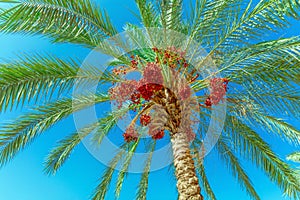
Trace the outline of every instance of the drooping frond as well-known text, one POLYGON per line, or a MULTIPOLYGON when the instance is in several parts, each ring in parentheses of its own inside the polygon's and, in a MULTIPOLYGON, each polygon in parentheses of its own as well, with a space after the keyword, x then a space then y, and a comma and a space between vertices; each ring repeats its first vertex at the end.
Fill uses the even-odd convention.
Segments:
POLYGON ((238 153, 245 158, 253 162, 258 168, 262 169, 269 179, 278 185, 283 191, 287 195, 296 199, 299 198, 300 187, 298 178, 295 176, 296 172, 288 164, 283 161, 273 152, 268 144, 253 130, 248 126, 241 121, 237 117, 229 116, 225 123, 225 135, 229 138, 232 143, 232 147, 234 151, 238 153))
POLYGON ((130 148, 121 164, 122 166, 122 167, 118 174, 116 186, 115 191, 115 197, 119 199, 120 193, 124 182, 125 176, 129 173, 127 172, 134 154, 135 154, 136 149, 140 141, 138 138, 138 141, 133 144, 130 148))
MULTIPOLYGON (((104 172, 100 180, 98 181, 101 181, 99 185, 97 186, 91 199, 94 200, 104 200, 106 194, 109 188, 109 186, 111 182, 113 174, 114 174, 115 168, 120 160, 125 155, 126 151, 122 150, 117 154, 116 154, 109 164, 109 165, 104 172)), ((125 144, 120 147, 122 148, 124 147, 128 144, 125 144)))
MULTIPOLYGON (((18 1, 13 1, 15 6, 0 13, 0 30, 7 32, 21 32, 31 34, 37 34, 35 33, 43 34, 50 37, 55 42, 70 42, 82 44, 91 48, 97 47, 100 42, 106 37, 115 35, 117 32, 113 26, 106 12, 101 13, 99 7, 90 1, 88 0, 71 0, 67 1, 61 0, 22 0, 18 1)), ((1 2, 8 2, 2 0, 1 2)))
POLYGON ((300 104, 298 103, 300 98, 300 92, 299 88, 291 86, 287 87, 287 86, 273 88, 271 90, 268 86, 252 87, 248 85, 248 89, 237 93, 232 94, 228 94, 227 99, 228 103, 234 107, 238 104, 243 102, 247 102, 251 105, 251 101, 256 104, 263 105, 261 106, 266 113, 271 113, 274 115, 281 116, 286 115, 292 116, 299 119, 300 104))
POLYGON ((198 169, 199 174, 200 176, 200 180, 204 188, 205 192, 208 196, 210 200, 216 200, 215 194, 214 193, 212 189, 208 180, 208 178, 205 172, 205 168, 204 165, 200 165, 198 169))
POLYGON ((148 187, 148 182, 150 171, 152 158, 155 147, 156 146, 156 142, 155 142, 151 145, 152 147, 150 149, 149 155, 146 161, 144 171, 141 176, 141 179, 138 185, 138 187, 136 195, 136 200, 146 200, 147 191, 148 187))
POLYGON ((199 151, 194 147, 194 151, 196 154, 195 156, 196 164, 195 166, 197 171, 200 176, 200 181, 203 187, 204 191, 207 195, 209 200, 216 200, 216 197, 212 189, 205 171, 205 167, 204 165, 203 158, 199 155, 201 155, 199 151))
POLYGON ((265 130, 271 133, 276 133, 281 136, 281 137, 289 142, 294 145, 299 145, 300 143, 300 131, 290 124, 279 118, 267 115, 258 115, 258 117, 257 119, 260 124, 262 124, 265 130))
POLYGON ((291 154, 290 153, 287 157, 287 161, 288 160, 300 163, 300 152, 295 152, 291 154))
POLYGON ((260 200, 260 198, 252 184, 250 179, 244 170, 240 163, 239 159, 235 156, 230 147, 226 144, 222 138, 218 140, 217 147, 220 156, 225 162, 232 173, 234 177, 236 177, 238 182, 241 184, 242 188, 246 190, 247 192, 253 199, 260 200))
POLYGON ((134 109, 135 107, 126 103, 124 103, 122 107, 119 109, 112 112, 107 113, 105 117, 101 118, 100 121, 98 129, 95 132, 92 137, 92 141, 96 143, 95 145, 100 145, 102 141, 104 136, 106 136, 113 127, 117 124, 118 120, 122 118, 130 109, 134 109))
POLYGON ((0 150, 0 165, 4 165, 10 160, 21 150, 38 136, 50 127, 62 119, 77 111, 93 105, 96 103, 104 102, 109 100, 109 97, 106 95, 89 95, 70 99, 68 98, 51 103, 44 106, 37 107, 34 112, 25 115, 20 117, 16 121, 2 126, 0 132, 0 139, 1 143, 0 150))
POLYGON ((115 111, 110 112, 96 122, 87 126, 72 134, 63 139, 64 140, 59 141, 57 146, 51 151, 47 157, 45 164, 45 172, 49 174, 55 174, 64 163, 68 159, 71 154, 73 150, 80 142, 84 138, 88 135, 92 133, 91 141, 95 146, 100 145, 103 139, 116 124, 119 119, 127 112, 130 110, 130 106, 125 104, 123 107, 115 111))
POLYGON ((85 137, 98 127, 99 127, 100 123, 96 122, 68 136, 62 140, 58 142, 58 146, 53 149, 46 158, 44 171, 48 174, 55 174, 65 162, 69 157, 75 147, 80 143, 81 139, 85 137))
POLYGON ((50 99, 53 93, 56 91, 60 93, 68 91, 76 84, 82 84, 96 81, 100 83, 109 82, 116 82, 118 78, 108 72, 102 72, 98 69, 93 67, 84 67, 83 71, 80 68, 80 64, 73 60, 65 61, 49 55, 48 56, 34 55, 27 55, 12 62, 0 64, 0 111, 9 108, 17 107, 19 104, 23 105, 25 101, 29 101, 35 98, 36 100, 40 97, 46 97, 46 99, 50 99))
POLYGON ((235 105, 229 107, 230 111, 229 109, 231 115, 235 115, 238 119, 243 120, 245 124, 246 123, 250 124, 254 126, 260 127, 267 132, 271 133, 269 134, 274 134, 281 137, 281 138, 290 143, 293 145, 299 145, 300 131, 290 124, 277 117, 272 116, 267 113, 265 113, 261 106, 253 101, 254 100, 250 101, 246 99, 240 100, 235 101, 240 103, 235 103, 235 105))

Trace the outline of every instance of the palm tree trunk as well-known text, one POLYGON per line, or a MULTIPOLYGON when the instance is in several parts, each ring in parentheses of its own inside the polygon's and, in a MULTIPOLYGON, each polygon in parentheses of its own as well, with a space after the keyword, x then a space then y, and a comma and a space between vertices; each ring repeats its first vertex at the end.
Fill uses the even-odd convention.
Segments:
POLYGON ((190 154, 189 144, 186 139, 186 134, 182 133, 176 133, 171 136, 171 140, 174 159, 175 173, 177 180, 177 188, 179 195, 179 200, 203 200, 203 197, 200 193, 200 188, 198 178, 196 174, 194 163, 191 153, 190 154))
POLYGON ((161 105, 169 116, 168 117, 168 121, 165 125, 166 129, 170 131, 171 135, 171 140, 173 152, 175 171, 175 175, 177 179, 177 188, 179 195, 179 200, 203 200, 203 197, 200 193, 200 188, 199 183, 194 164, 194 161, 191 154, 189 144, 186 137, 186 134, 181 131, 178 131, 180 126, 181 120, 181 104, 180 102, 172 90, 166 87, 164 89, 157 93, 152 100, 159 105, 161 105))

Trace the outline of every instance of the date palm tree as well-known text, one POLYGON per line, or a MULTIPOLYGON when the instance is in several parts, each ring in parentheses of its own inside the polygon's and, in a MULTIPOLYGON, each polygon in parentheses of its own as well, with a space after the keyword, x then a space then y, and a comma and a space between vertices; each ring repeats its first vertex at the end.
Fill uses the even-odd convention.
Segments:
MULTIPOLYGON (((115 195, 119 197, 124 179, 137 147, 142 145, 139 131, 135 130, 135 124, 139 123, 148 127, 151 138, 149 152, 137 191, 136 199, 146 199, 149 175, 151 168, 152 154, 155 150, 156 140, 164 138, 165 130, 170 136, 174 160, 173 165, 177 182, 178 198, 182 200, 191 199, 203 199, 203 193, 210 199, 217 199, 208 179, 201 146, 205 131, 209 124, 211 112, 223 101, 227 101, 227 114, 224 124, 224 128, 215 148, 221 159, 248 194, 254 199, 260 199, 249 177, 241 164, 241 160, 248 160, 261 170, 289 197, 299 199, 300 186, 296 171, 279 157, 261 135, 264 131, 279 137, 292 145, 299 145, 300 131, 280 118, 287 115, 299 120, 300 37, 266 39, 268 33, 276 32, 289 26, 289 18, 299 19, 299 2, 295 0, 262 0, 256 3, 239 0, 194 0, 189 11, 182 0, 167 0, 157 1, 135 0, 139 13, 139 17, 143 26, 175 31, 189 36, 191 40, 199 42, 209 53, 202 59, 212 58, 222 77, 217 78, 200 76, 194 66, 185 60, 178 49, 171 47, 164 49, 153 46, 121 56, 116 56, 116 49, 108 47, 104 41, 118 33, 106 12, 88 0, 1 0, 0 2, 11 3, 12 7, 0 10, 0 31, 7 33, 21 33, 29 35, 39 34, 48 38, 54 43, 63 42, 77 44, 90 49, 97 48, 116 59, 111 64, 115 70, 100 71, 92 66, 78 73, 81 64, 74 59, 66 61, 50 55, 24 55, 15 60, 0 64, 0 111, 21 107, 34 101, 39 102, 32 112, 19 117, 15 122, 2 125, 0 135, 0 164, 4 165, 41 134, 55 124, 70 115, 95 104, 100 104, 114 100, 118 101, 120 109, 116 110, 61 140, 46 158, 45 171, 52 175, 63 165, 82 138, 94 132, 99 144, 127 111, 135 112, 136 116, 123 135, 125 141, 123 147, 129 149, 125 155, 118 154, 113 157, 93 195, 94 200, 104 199, 112 179, 115 166, 125 157, 122 169, 118 172, 115 195), (199 132, 195 133, 188 127, 180 128, 181 121, 190 121, 179 116, 185 105, 182 101, 200 106, 198 120, 201 125, 199 132), (103 84, 115 83, 107 93, 86 94, 72 97, 71 89, 79 82, 86 83, 96 80, 103 84), (161 82, 154 84, 127 81, 122 74, 134 69, 143 72, 143 80, 161 77, 161 82), (175 88, 163 86, 167 76, 162 64, 168 66, 167 72, 183 74, 185 82, 181 83, 179 78, 175 88), (155 113, 156 106, 161 106, 166 122, 156 122, 155 113), (122 89, 129 89, 133 85, 138 85, 132 91, 120 96, 122 89), (203 92, 208 86, 212 89, 209 95, 203 92), (160 130, 154 126, 155 122, 159 123, 160 130), (198 95, 190 95, 190 89, 198 95), (124 102, 132 101, 129 105, 124 102)), ((143 40, 144 36, 135 25, 128 23, 124 29, 133 32, 136 40, 143 40)), ((117 43, 118 48, 126 48, 126 43, 117 43)), ((200 63, 197 69, 203 70, 205 61, 200 63)))

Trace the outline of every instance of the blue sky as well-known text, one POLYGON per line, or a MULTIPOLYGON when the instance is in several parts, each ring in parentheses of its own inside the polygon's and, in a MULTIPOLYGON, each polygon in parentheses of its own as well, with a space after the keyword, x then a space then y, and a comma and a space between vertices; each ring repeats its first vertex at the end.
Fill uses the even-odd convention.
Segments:
MULTIPOLYGON (((100 178, 104 166, 92 156, 88 152, 82 144, 78 146, 69 160, 55 176, 48 176, 43 173, 43 163, 46 155, 59 139, 75 130, 73 118, 69 117, 56 125, 47 131, 14 159, 14 160, 0 170, 0 200, 87 200, 89 196, 98 182, 97 179, 100 178)), ((30 37, 19 35, 8 35, 0 34, 0 58, 8 58, 12 59, 23 52, 31 53, 38 52, 46 52, 56 55, 61 58, 76 57, 82 60, 88 55, 89 50, 77 46, 66 44, 53 45, 46 39, 39 36, 30 37)), ((240 188, 236 180, 232 178, 214 152, 207 157, 209 178, 218 198, 222 200, 248 200, 249 198, 240 188)), ((151 173, 149 186, 148 197, 149 200, 172 200, 177 198, 176 187, 176 183, 170 171, 167 168, 151 173)), ((138 23, 136 18, 128 10, 136 10, 133 0, 99 0, 100 5, 107 10, 114 22, 120 30, 126 22, 131 22, 138 23)), ((263 200, 282 200, 281 192, 274 184, 269 181, 261 171, 255 169, 248 163, 244 161, 243 165, 248 171, 258 192, 261 196, 263 200)), ((134 198, 136 188, 139 178, 139 174, 131 174, 127 179, 122 190, 120 199, 125 200, 130 200, 134 198)), ((270 136, 265 136, 270 141, 273 148, 276 152, 283 156, 291 152, 292 149, 288 147, 282 142, 270 136)), ((291 28, 281 33, 285 36, 299 35, 299 27, 300 23, 293 21, 291 28)), ((19 110, 11 113, 0 114, 0 122, 15 118, 22 112, 19 110)), ((112 187, 107 196, 108 200, 114 199, 112 187)), ((289 121, 292 123, 299 127, 299 123, 295 121, 289 121)))

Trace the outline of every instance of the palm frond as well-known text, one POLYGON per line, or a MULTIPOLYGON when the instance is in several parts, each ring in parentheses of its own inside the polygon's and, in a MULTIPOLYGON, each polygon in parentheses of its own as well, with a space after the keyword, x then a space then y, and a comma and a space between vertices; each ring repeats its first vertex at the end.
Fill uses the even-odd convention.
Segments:
POLYGON ((249 45, 246 47, 231 49, 234 51, 225 52, 223 53, 227 56, 224 57, 229 57, 229 59, 228 63, 234 64, 242 62, 251 58, 256 57, 260 55, 276 52, 290 48, 292 48, 299 47, 300 43, 300 38, 299 36, 295 36, 293 37, 285 38, 281 38, 273 40, 265 41, 254 44, 249 45), (231 60, 234 59, 235 57, 235 60, 231 60))
POLYGON ((136 195, 136 200, 146 200, 147 191, 148 187, 148 181, 150 172, 151 162, 153 154, 156 144, 156 142, 153 142, 150 148, 150 152, 147 160, 146 161, 144 171, 141 176, 141 179, 138 185, 138 189, 136 195))
MULTIPOLYGON (((222 23, 224 23, 224 19, 229 19, 228 14, 233 12, 233 8, 242 5, 243 1, 237 0, 222 0, 218 1, 208 0, 196 0, 195 5, 191 8, 193 11, 190 19, 192 26, 190 26, 190 31, 191 39, 195 39, 202 42, 204 38, 212 38, 213 36, 212 31, 218 31, 218 27, 222 26, 222 23)), ((209 39, 205 43, 210 44, 209 39)))
POLYGON ((194 6, 192 3, 192 0, 190 4, 190 9, 191 13, 189 13, 187 20, 190 25, 188 27, 188 32, 192 40, 193 39, 194 39, 200 28, 199 24, 202 19, 202 12, 204 12, 205 4, 208 3, 206 0, 195 0, 194 6))
POLYGON ((220 157, 224 160, 228 167, 231 171, 233 175, 233 176, 237 177, 238 182, 241 184, 242 188, 244 188, 247 192, 253 199, 260 200, 260 198, 252 184, 250 179, 242 167, 238 159, 234 154, 229 146, 221 139, 218 140, 217 147, 220 157))
POLYGON ((155 56, 154 52, 151 50, 150 49, 154 44, 154 40, 152 35, 153 29, 152 27, 146 27, 145 30, 141 30, 138 26, 130 24, 127 24, 125 28, 129 37, 128 43, 134 48, 131 49, 136 49, 131 53, 133 53, 141 59, 149 62, 150 60, 153 61, 153 59, 155 56), (147 34, 144 33, 147 32, 147 34))
POLYGON ((224 27, 221 32, 221 36, 216 45, 214 49, 226 42, 227 44, 233 42, 241 42, 241 44, 246 40, 257 38, 261 37, 267 31, 276 32, 277 29, 286 27, 288 24, 287 17, 289 13, 293 17, 298 18, 299 16, 298 12, 293 11, 300 9, 300 5, 294 1, 283 0, 285 1, 275 0, 267 1, 261 0, 252 10, 251 8, 253 3, 251 0, 244 10, 243 14, 239 14, 242 9, 242 6, 232 12, 232 17, 228 17, 224 22, 224 27))
POLYGON ((160 1, 159 7, 160 11, 162 26, 167 30, 178 30, 178 26, 180 25, 182 18, 182 5, 183 1, 181 0, 162 0, 164 1, 160 1))
POLYGON ((288 164, 283 161, 273 152, 268 144, 252 129, 237 118, 233 116, 229 116, 225 123, 225 136, 227 136, 233 144, 232 143, 232 148, 242 156, 251 161, 259 168, 263 170, 269 178, 272 181, 278 185, 283 191, 287 196, 292 197, 296 199, 299 198, 300 187, 298 178, 295 175, 295 171, 288 164))
MULTIPOLYGON (((257 62, 253 63, 249 63, 248 67, 245 68, 241 67, 235 67, 230 70, 231 72, 229 76, 234 82, 241 83, 241 85, 245 87, 245 89, 250 89, 256 87, 262 86, 266 86, 270 89, 276 89, 281 86, 284 87, 294 84, 300 85, 299 70, 299 62, 294 59, 291 59, 291 57, 283 57, 279 58, 279 53, 276 57, 271 57, 268 59, 265 58, 260 60, 257 59, 257 62), (237 73, 235 76, 232 72, 235 71, 244 71, 237 73), (244 73, 244 77, 240 76, 244 73), (252 81, 256 79, 256 82, 252 81), (255 69, 256 72, 254 72, 254 67, 255 69)), ((286 55, 285 53, 281 55, 286 55)))
POLYGON ((103 72, 95 67, 85 67, 82 71, 80 68, 80 63, 74 60, 65 61, 49 55, 45 56, 35 54, 37 55, 26 55, 12 62, 0 64, 0 111, 5 110, 9 108, 18 107, 19 104, 24 105, 25 101, 29 101, 33 99, 38 100, 41 96, 46 98, 44 99, 51 99, 52 94, 56 91, 58 91, 58 96, 63 92, 70 91, 75 84, 87 84, 91 82, 99 81, 100 83, 109 82, 115 82, 119 79, 107 71, 103 72))
MULTIPOLYGON (((58 0, 22 0, 18 1, 14 1, 14 7, 10 8, 0 14, 0 30, 6 32, 24 32, 30 34, 37 34, 35 33, 43 34, 51 38, 55 42, 70 42, 82 44, 91 48, 97 47, 100 42, 106 37, 115 35, 117 32, 113 26, 106 12, 101 13, 98 6, 88 0, 72 0, 68 1, 58 0)), ((1 2, 7 2, 2 0, 1 2)))
POLYGON ((100 123, 98 128, 93 135, 91 139, 93 140, 91 141, 96 143, 96 145, 102 144, 101 143, 102 141, 104 136, 106 136, 113 127, 117 124, 118 120, 124 116, 128 111, 135 108, 135 106, 133 106, 128 103, 124 103, 122 107, 119 109, 112 112, 107 113, 106 116, 100 119, 100 123))
POLYGON ((132 145, 127 153, 125 158, 124 161, 121 161, 122 168, 121 169, 119 172, 117 179, 117 181, 115 191, 115 197, 118 199, 120 195, 121 190, 124 182, 125 176, 126 175, 128 174, 127 170, 128 170, 130 164, 137 147, 140 141, 140 139, 137 139, 139 140, 132 145))
POLYGON ((194 148, 194 152, 196 152, 195 158, 196 162, 196 166, 195 166, 197 171, 200 176, 200 180, 205 192, 210 200, 216 200, 216 198, 215 194, 212 189, 205 171, 205 167, 204 165, 203 158, 201 158, 200 153, 199 151, 194 148))
POLYGON ((256 80, 262 82, 269 85, 271 80, 277 84, 288 84, 292 82, 299 84, 300 82, 298 74, 299 74, 299 67, 300 46, 299 39, 297 36, 296 38, 282 39, 251 46, 248 47, 249 50, 244 50, 244 52, 235 53, 233 57, 227 56, 224 57, 230 57, 221 67, 221 71, 222 71, 235 82, 241 83, 245 81, 256 80), (250 48, 254 46, 254 49, 250 48))
MULTIPOLYGON (((115 168, 126 152, 127 151, 122 150, 117 154, 116 154, 109 164, 109 165, 104 172, 102 176, 100 184, 97 186, 91 199, 94 200, 104 200, 106 194, 109 188, 110 182, 111 184, 112 177, 114 173, 115 168)), ((126 146, 128 144, 124 144, 123 143, 122 148, 126 146)))
POLYGON ((80 143, 81 139, 85 137, 98 127, 99 127, 100 123, 101 122, 96 122, 76 132, 71 135, 68 136, 62 140, 58 142, 58 146, 53 149, 46 158, 44 171, 48 174, 55 174, 61 167, 69 157, 72 152, 76 146, 80 143))
POLYGON ((0 132, 0 140, 2 144, 0 147, 0 165, 4 165, 10 160, 21 150, 38 136, 57 122, 75 112, 98 103, 108 101, 110 97, 100 94, 102 95, 89 95, 75 98, 71 99, 68 98, 50 103, 44 106, 37 107, 34 112, 25 115, 20 117, 15 121, 9 124, 3 125, 0 132))
POLYGON ((261 109, 263 113, 271 113, 277 116, 292 116, 299 119, 300 104, 299 106, 300 91, 297 87, 289 86, 277 86, 273 88, 265 85, 260 85, 256 84, 256 86, 252 86, 245 84, 247 88, 246 90, 240 90, 237 92, 231 93, 227 95, 227 101, 230 108, 236 106, 236 104, 242 104, 242 102, 248 102, 248 104, 252 104, 261 105, 261 109))
MULTIPOLYGON (((266 1, 262 0, 256 5, 251 1, 246 5, 244 5, 244 1, 236 0, 228 1, 224 0, 214 4, 212 3, 205 3, 200 19, 201 23, 192 30, 198 30, 194 35, 199 36, 198 40, 202 42, 204 46, 208 46, 210 48, 210 52, 204 61, 218 51, 225 52, 237 47, 237 43, 239 48, 245 45, 249 45, 251 41, 258 40, 268 31, 276 32, 280 28, 288 27, 288 16, 299 18, 299 13, 295 11, 300 9, 300 5, 295 1, 291 1, 287 0, 283 1, 277 0, 266 1), (203 19, 207 19, 209 23, 206 28, 203 24, 203 19), (206 17, 204 13, 205 10, 211 10, 206 17), (212 29, 217 34, 210 34, 212 29), (203 34, 201 33, 209 30, 208 34, 203 34), (217 12, 214 11, 213 7, 217 7, 217 12), (216 21, 209 22, 210 20, 215 18, 216 21), (202 30, 201 27, 205 27, 202 30)), ((201 62, 199 66, 203 63, 201 62)))
MULTIPOLYGON (((288 142, 293 145, 299 145, 300 131, 293 126, 289 124, 281 119, 277 117, 272 116, 267 113, 265 113, 262 107, 263 106, 256 103, 250 99, 240 99, 236 101, 235 106, 230 106, 230 114, 235 115, 238 119, 242 119, 246 123, 250 124, 257 127, 260 127, 267 132, 273 134, 280 136, 284 140, 288 142)), ((271 103, 270 107, 273 104, 271 103)))
POLYGON ((58 142, 58 144, 49 154, 46 159, 45 165, 45 169, 44 169, 47 174, 55 174, 64 163, 69 157, 75 147, 80 143, 81 139, 85 138, 89 134, 93 133, 93 136, 91 138, 91 142, 95 142, 95 145, 100 145, 103 139, 116 124, 119 119, 127 112, 132 108, 125 104, 124 103, 123 107, 115 111, 107 113, 104 117, 100 118, 97 122, 93 123, 68 136, 62 140, 58 142))
POLYGON ((200 165, 198 169, 198 173, 199 172, 201 178, 200 178, 206 194, 207 194, 210 200, 216 200, 216 197, 212 189, 208 180, 208 178, 205 172, 205 168, 204 165, 200 165))
POLYGON ((155 7, 152 2, 150 2, 146 0, 135 0, 137 6, 139 10, 140 15, 142 23, 143 23, 144 27, 148 28, 153 27, 159 27, 159 17, 158 12, 157 12, 155 7))
POLYGON ((295 127, 279 118, 273 117, 274 116, 263 115, 259 115, 258 114, 257 119, 261 125, 262 124, 265 130, 271 133, 276 133, 280 135, 283 139, 285 139, 292 144, 297 145, 299 145, 300 143, 300 131, 295 128, 295 127))

